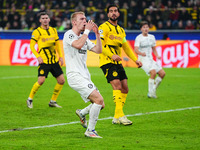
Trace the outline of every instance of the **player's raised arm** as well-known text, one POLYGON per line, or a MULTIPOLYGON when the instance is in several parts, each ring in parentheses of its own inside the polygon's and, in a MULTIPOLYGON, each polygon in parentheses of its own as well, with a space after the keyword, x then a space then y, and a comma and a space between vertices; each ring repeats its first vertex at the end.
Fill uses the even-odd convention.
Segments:
MULTIPOLYGON (((90 19, 87 23, 85 16, 78 15, 76 19, 78 21, 74 21, 73 24, 80 24, 80 28, 81 27, 83 28, 84 32, 83 31, 83 36, 77 40, 75 40, 72 44, 72 46, 78 49, 81 49, 84 45, 88 37, 89 33, 92 29, 94 25, 94 22, 91 20, 90 19)), ((79 26, 75 26, 78 28, 79 26)), ((76 33, 79 34, 81 33, 76 33)))
POLYGON ((94 23, 94 25, 92 29, 94 32, 96 36, 96 44, 91 50, 96 53, 98 54, 102 53, 102 45, 100 37, 100 34, 98 30, 98 26, 94 23))

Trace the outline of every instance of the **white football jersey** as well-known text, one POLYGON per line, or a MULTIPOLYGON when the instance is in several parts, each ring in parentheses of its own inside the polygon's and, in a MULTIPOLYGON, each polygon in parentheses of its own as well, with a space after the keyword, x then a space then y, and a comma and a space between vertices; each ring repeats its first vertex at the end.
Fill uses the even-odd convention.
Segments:
POLYGON ((146 56, 144 57, 140 55, 138 55, 138 60, 143 60, 147 59, 149 60, 153 60, 152 53, 152 47, 156 46, 156 41, 154 35, 150 34, 146 35, 148 36, 142 36, 144 35, 140 34, 136 37, 134 46, 135 46, 139 47, 139 51, 141 52, 145 52, 146 54, 146 56))
POLYGON ((74 47, 72 47, 72 43, 80 38, 81 38, 82 34, 79 36, 75 34, 72 30, 68 30, 64 35, 63 41, 63 45, 65 57, 66 67, 66 73, 67 77, 74 74, 70 74, 73 73, 78 73, 82 75, 82 76, 86 78, 90 78, 90 74, 87 68, 86 62, 87 58, 87 50, 90 50, 96 45, 93 43, 88 39, 87 39, 85 44, 84 45, 81 49, 77 49, 74 47))

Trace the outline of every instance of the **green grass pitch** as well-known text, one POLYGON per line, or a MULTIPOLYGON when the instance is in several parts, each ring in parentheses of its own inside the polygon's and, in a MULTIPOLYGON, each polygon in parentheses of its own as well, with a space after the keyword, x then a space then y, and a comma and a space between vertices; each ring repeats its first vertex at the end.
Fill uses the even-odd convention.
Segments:
MULTIPOLYGON (((104 98, 106 107, 101 111, 96 128, 99 134, 104 139, 92 139, 84 137, 85 130, 78 122, 78 118, 75 114, 75 110, 83 108, 87 106, 76 91, 73 91, 66 82, 57 101, 63 108, 49 108, 48 103, 51 97, 56 80, 50 75, 34 97, 34 109, 28 109, 26 105, 26 100, 33 85, 37 80, 37 67, 19 66, 0 66, 0 149, 3 150, 49 150, 54 149, 71 150, 75 149, 100 150, 122 150, 120 149, 132 150, 198 150, 200 146, 200 68, 163 68, 166 72, 166 76, 157 91, 158 99, 151 99, 147 98, 147 86, 148 76, 144 73, 142 69, 132 68, 125 68, 128 76, 129 93, 127 99, 124 109, 125 115, 130 115, 128 118, 133 121, 133 126, 112 125, 111 121, 114 111, 114 104, 112 100, 112 88, 106 81, 101 69, 93 67, 89 68, 93 81, 104 98), (54 124, 61 124, 56 126, 54 124)), ((62 69, 65 73, 65 68, 62 69)))

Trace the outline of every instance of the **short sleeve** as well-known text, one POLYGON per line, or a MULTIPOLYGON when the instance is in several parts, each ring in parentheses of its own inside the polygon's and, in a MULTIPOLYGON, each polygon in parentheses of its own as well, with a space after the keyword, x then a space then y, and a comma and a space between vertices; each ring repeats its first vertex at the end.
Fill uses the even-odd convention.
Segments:
POLYGON ((140 43, 139 42, 139 36, 137 36, 135 40, 135 42, 134 46, 139 47, 140 43))
POLYGON ((76 35, 71 32, 66 32, 64 36, 65 40, 66 43, 70 45, 72 45, 72 43, 76 40, 78 40, 77 36, 74 36, 76 35))
POLYGON ((152 47, 156 46, 156 40, 154 35, 152 35, 152 39, 153 43, 152 42, 152 47))

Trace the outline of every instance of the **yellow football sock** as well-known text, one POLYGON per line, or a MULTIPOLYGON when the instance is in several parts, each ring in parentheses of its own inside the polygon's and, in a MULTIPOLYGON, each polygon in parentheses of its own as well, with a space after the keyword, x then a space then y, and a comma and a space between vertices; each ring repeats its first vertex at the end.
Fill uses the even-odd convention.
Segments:
POLYGON ((115 109, 115 113, 114 118, 118 118, 124 116, 123 109, 122 110, 123 106, 122 108, 122 103, 121 99, 122 101, 121 95, 121 91, 119 90, 113 90, 113 99, 116 105, 115 109))
POLYGON ((123 107, 126 101, 127 95, 127 93, 121 93, 122 97, 122 107, 123 107))
POLYGON ((34 96, 40 87, 41 86, 37 81, 33 86, 30 93, 29 98, 33 99, 34 96))
POLYGON ((54 90, 51 100, 56 101, 58 96, 59 96, 60 93, 63 87, 63 85, 57 83, 54 89, 54 90))

